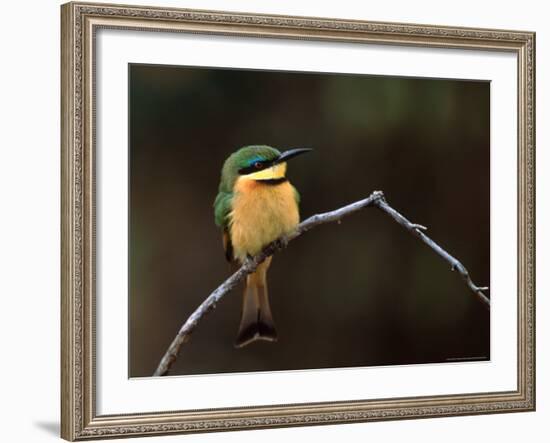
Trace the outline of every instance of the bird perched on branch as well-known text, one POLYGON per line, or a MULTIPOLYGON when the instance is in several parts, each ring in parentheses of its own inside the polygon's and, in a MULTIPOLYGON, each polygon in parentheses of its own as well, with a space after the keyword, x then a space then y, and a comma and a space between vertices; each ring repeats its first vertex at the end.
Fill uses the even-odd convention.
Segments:
MULTIPOLYGON (((292 149, 282 153, 276 149, 268 146, 247 146, 236 151, 227 158, 222 169, 219 191, 214 203, 215 222, 223 231, 223 243, 227 261, 237 260, 242 263, 250 256, 258 254, 266 246, 283 235, 291 233, 299 223, 299 194, 286 177, 287 161, 311 150, 309 149, 292 149)), ((268 296, 266 274, 271 262, 270 256, 252 273, 248 275, 242 301, 241 319, 235 346, 242 347, 256 340, 277 341, 277 335, 273 321, 268 296)))

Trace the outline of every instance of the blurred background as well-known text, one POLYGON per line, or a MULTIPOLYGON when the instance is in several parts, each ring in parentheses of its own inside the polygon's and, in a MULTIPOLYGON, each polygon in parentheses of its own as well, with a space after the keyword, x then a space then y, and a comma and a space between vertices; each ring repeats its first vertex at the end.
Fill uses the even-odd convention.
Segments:
MULTIPOLYGON (((226 157, 241 146, 266 143, 281 150, 308 146, 316 151, 289 163, 288 177, 301 194, 301 218, 364 198, 374 190, 383 190, 390 204, 413 222, 427 226, 431 237, 466 266, 477 285, 490 285, 490 108, 490 84, 486 82, 332 74, 275 72, 140 65, 130 65, 130 332, 130 377, 151 376, 179 327, 212 290, 231 274, 224 257, 220 233, 214 222, 212 205, 217 192, 221 167, 226 157)), ((172 368, 171 375, 432 363, 490 359, 490 314, 439 256, 381 212, 370 208, 343 220, 342 224, 323 225, 302 236, 274 258, 268 276, 271 305, 279 336, 277 343, 257 342, 239 350, 233 347, 240 317, 241 288, 227 295, 199 325, 172 368)))

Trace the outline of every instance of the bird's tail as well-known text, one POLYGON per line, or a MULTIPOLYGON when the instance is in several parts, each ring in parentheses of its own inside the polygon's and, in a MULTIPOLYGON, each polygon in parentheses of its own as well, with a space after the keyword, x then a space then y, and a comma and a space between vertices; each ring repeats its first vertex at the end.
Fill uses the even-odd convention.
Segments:
POLYGON ((239 329, 235 343, 235 347, 239 348, 247 345, 256 340, 277 341, 277 336, 269 303, 266 276, 271 260, 271 256, 267 260, 260 264, 254 273, 248 275, 243 296, 241 318, 239 329))

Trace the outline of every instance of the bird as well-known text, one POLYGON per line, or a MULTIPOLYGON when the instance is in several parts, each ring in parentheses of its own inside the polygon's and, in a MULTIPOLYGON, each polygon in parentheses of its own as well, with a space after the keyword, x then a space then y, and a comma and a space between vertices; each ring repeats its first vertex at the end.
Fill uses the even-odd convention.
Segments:
MULTIPOLYGON (((312 150, 308 148, 296 148, 281 152, 277 149, 266 145, 253 145, 240 148, 227 157, 222 167, 219 188, 214 203, 214 213, 215 223, 222 231, 223 247, 227 261, 244 263, 247 258, 255 256, 268 245, 282 236, 292 233, 298 225, 300 220, 299 210, 300 196, 295 187, 291 184, 286 175, 288 161, 312 150)), ((234 347, 240 348, 258 340, 274 342, 278 339, 269 302, 266 275, 272 261, 269 257, 247 276, 242 299, 241 317, 234 347)))

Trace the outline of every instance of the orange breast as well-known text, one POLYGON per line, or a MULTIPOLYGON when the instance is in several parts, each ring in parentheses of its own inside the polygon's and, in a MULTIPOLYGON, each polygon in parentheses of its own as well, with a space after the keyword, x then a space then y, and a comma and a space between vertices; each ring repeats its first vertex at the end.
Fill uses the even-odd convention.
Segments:
POLYGON ((233 210, 230 215, 230 234, 235 256, 241 261, 245 259, 247 254, 252 256, 258 253, 268 244, 282 235, 292 232, 299 223, 299 211, 295 196, 295 191, 292 185, 288 182, 276 185, 263 184, 254 180, 245 179, 241 177, 235 187, 235 196, 233 200, 233 210))

